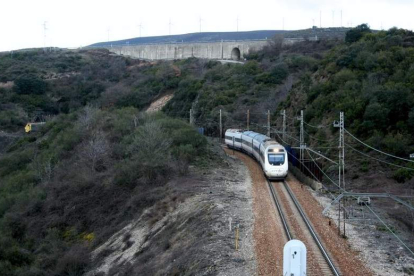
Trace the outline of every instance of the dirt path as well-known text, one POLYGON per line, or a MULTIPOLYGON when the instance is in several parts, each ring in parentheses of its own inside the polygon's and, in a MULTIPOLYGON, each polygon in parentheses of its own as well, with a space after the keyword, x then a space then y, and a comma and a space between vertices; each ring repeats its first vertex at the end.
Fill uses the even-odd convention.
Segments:
POLYGON ((174 94, 167 94, 163 96, 151 103, 151 105, 147 108, 146 112, 154 112, 159 111, 172 99, 173 95, 174 94))
MULTIPOLYGON (((283 271, 283 247, 287 240, 280 224, 280 219, 270 196, 270 192, 260 166, 251 158, 235 150, 234 155, 244 162, 249 170, 252 181, 253 201, 253 209, 255 218, 253 232, 253 236, 255 243, 255 249, 257 261, 257 275, 282 275, 283 271)), ((231 156, 234 151, 226 149, 226 150, 231 156)))

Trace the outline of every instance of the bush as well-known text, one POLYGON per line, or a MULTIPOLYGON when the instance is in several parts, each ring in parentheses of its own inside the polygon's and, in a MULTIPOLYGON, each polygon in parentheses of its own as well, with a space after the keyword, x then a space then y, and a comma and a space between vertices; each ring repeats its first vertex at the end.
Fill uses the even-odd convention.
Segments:
POLYGON ((371 30, 367 24, 362 24, 350 30, 346 33, 345 40, 348 43, 352 43, 356 42, 362 38, 365 34, 371 33, 371 30))
POLYGON ((80 245, 76 245, 69 250, 63 257, 59 259, 55 271, 55 275, 66 275, 79 276, 83 275, 87 270, 87 268, 90 263, 90 259, 89 250, 84 246, 80 245))
POLYGON ((48 89, 48 85, 46 82, 39 78, 33 75, 27 75, 19 77, 15 80, 15 84, 13 88, 13 91, 18 94, 23 94, 40 95, 44 94, 48 89))
POLYGON ((393 177, 397 182, 402 183, 403 183, 409 180, 414 176, 414 172, 413 171, 402 168, 400 168, 394 173, 393 177))

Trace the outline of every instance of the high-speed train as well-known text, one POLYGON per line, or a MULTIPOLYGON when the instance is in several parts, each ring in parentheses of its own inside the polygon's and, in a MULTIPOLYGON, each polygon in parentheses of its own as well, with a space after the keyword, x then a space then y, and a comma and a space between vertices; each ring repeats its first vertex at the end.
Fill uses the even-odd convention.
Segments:
POLYGON ((228 129, 225 133, 225 143, 230 148, 242 151, 254 157, 260 163, 267 178, 271 180, 278 180, 286 178, 288 171, 288 161, 286 149, 274 140, 267 136, 251 131, 244 131, 236 129, 228 129))

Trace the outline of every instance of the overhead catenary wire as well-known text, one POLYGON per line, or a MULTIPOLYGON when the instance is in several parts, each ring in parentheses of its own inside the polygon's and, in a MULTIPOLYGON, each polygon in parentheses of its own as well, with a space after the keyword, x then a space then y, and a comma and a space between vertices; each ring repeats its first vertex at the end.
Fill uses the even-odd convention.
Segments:
MULTIPOLYGON (((414 253, 402 240, 379 216, 371 207, 365 205, 375 216, 387 229, 413 256, 414 253)), ((382 154, 405 161, 414 162, 414 161, 392 155, 376 149, 368 145, 357 138, 350 133, 344 128, 344 131, 348 133, 353 138, 362 144, 382 154)), ((373 157, 359 151, 347 144, 343 143, 348 147, 357 152, 367 157, 372 158, 381 162, 394 166, 410 170, 414 170, 410 168, 390 163, 373 157)), ((341 187, 326 174, 318 165, 308 150, 307 149, 308 154, 312 160, 315 164, 326 177, 336 186, 342 191, 345 191, 341 187)), ((276 134, 283 143, 287 144, 280 136, 276 131, 276 134)), ((305 167, 313 176, 316 179, 315 175, 305 166, 305 167)), ((291 156, 301 163, 297 158, 288 152, 290 156, 291 156)), ((333 196, 325 186, 324 186, 327 191, 333 196)), ((307 123, 304 124, 315 127, 307 123)), ((356 198, 354 195, 353 197, 355 200, 356 198)))
POLYGON ((377 158, 371 156, 356 149, 350 145, 346 143, 344 144, 352 150, 364 156, 375 160, 379 162, 387 164, 391 166, 392 166, 409 170, 414 171, 414 169, 412 168, 407 167, 391 163, 377 158))
MULTIPOLYGON (((309 168, 308 168, 297 158, 292 154, 291 153, 287 151, 288 154, 293 158, 303 165, 306 170, 317 180, 317 178, 309 168)), ((323 183, 320 184, 326 189, 333 199, 335 198, 335 197, 323 183)), ((278 135, 280 134, 276 134, 282 142, 287 143, 278 135)))
POLYGON ((305 120, 304 123, 304 124, 309 125, 307 126, 319 129, 327 127, 331 126, 329 125, 322 125, 322 124, 318 126, 315 126, 306 122, 305 120))
POLYGON ((376 213, 370 206, 366 205, 365 205, 376 217, 387 229, 394 237, 398 239, 401 244, 414 256, 414 252, 404 243, 399 236, 395 234, 395 233, 376 213))
POLYGON ((404 158, 399 157, 382 151, 375 148, 367 144, 356 137, 348 131, 345 129, 344 129, 347 134, 348 134, 357 141, 367 147, 375 151, 387 156, 397 159, 409 162, 414 163, 414 161, 404 158))
POLYGON ((321 138, 316 138, 314 137, 305 130, 304 129, 304 133, 308 135, 309 138, 314 140, 317 141, 328 143, 331 143, 335 141, 336 139, 337 138, 332 138, 328 140, 320 139, 321 138))
MULTIPOLYGON (((413 255, 414 255, 414 252, 403 242, 399 236, 395 234, 395 233, 378 215, 372 208, 367 205, 365 205, 375 216, 387 229, 408 251, 413 255)), ((343 190, 343 188, 339 187, 337 183, 330 178, 318 165, 313 158, 311 154, 307 151, 309 155, 315 164, 326 177, 335 185, 341 190, 343 190)), ((327 189, 328 192, 335 198, 329 190, 327 189)), ((358 199, 354 196, 353 197, 354 199, 358 199)))
POLYGON ((339 186, 336 182, 329 177, 319 166, 310 153, 308 149, 305 150, 309 153, 308 154, 312 160, 321 172, 336 186, 341 190, 343 190, 343 188, 339 186))
MULTIPOLYGON (((373 209, 368 206, 366 206, 375 216, 388 230, 410 253, 414 255, 413 251, 405 244, 399 236, 395 234, 392 230, 379 216, 373 209)), ((319 169, 329 180, 332 183, 342 191, 344 191, 343 189, 323 171, 316 162, 313 157, 307 149, 308 154, 312 160, 319 169)), ((410 168, 405 167, 393 164, 370 156, 355 149, 351 146, 347 144, 345 144, 345 145, 367 157, 372 158, 385 163, 399 167, 410 169, 410 168)), ((281 141, 286 144, 289 144, 281 138, 278 132, 281 132, 274 128, 270 128, 277 131, 275 133, 281 141)), ((330 197, 335 198, 335 197, 326 186, 321 183, 324 188, 329 192, 330 197)), ((262 129, 266 128, 266 126, 261 125, 253 123, 251 124, 262 129)), ((316 180, 317 178, 305 165, 304 167, 316 180)), ((288 154, 302 164, 304 164, 299 160, 294 156, 294 155, 289 152, 288 153, 288 154)), ((286 135, 297 141, 300 141, 294 137, 290 135, 286 135)), ((353 198, 356 199, 355 195, 353 198)))
MULTIPOLYGON (((295 132, 285 132, 286 135, 299 142, 301 141, 299 139, 292 136, 286 133, 292 133, 292 134, 295 132)), ((277 129, 278 128, 271 127, 271 130, 274 130, 276 134, 277 133, 282 133, 282 131, 277 129)), ((286 144, 288 144, 287 142, 286 144)))

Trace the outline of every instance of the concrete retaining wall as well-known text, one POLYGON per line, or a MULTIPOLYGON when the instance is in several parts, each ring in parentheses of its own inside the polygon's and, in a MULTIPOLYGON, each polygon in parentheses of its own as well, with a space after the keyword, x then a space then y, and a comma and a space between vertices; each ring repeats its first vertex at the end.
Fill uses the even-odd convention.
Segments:
POLYGON ((193 43, 185 44, 187 43, 164 44, 120 46, 110 47, 108 49, 116 54, 128 56, 141 59, 156 60, 163 60, 184 59, 194 57, 208 59, 232 59, 232 50, 237 49, 240 53, 240 58, 241 58, 251 50, 258 50, 268 43, 265 39, 261 41, 226 42, 208 43, 193 43))
MULTIPOLYGON (((153 60, 165 60, 184 59, 193 57, 207 59, 237 59, 237 56, 242 59, 244 54, 246 54, 251 50, 259 50, 269 43, 269 40, 253 40, 249 41, 230 41, 206 43, 179 43, 163 44, 131 45, 108 47, 107 49, 117 54, 140 59, 153 60)), ((304 41, 300 38, 286 38, 283 43, 286 44, 292 44, 298 41, 304 41)))

